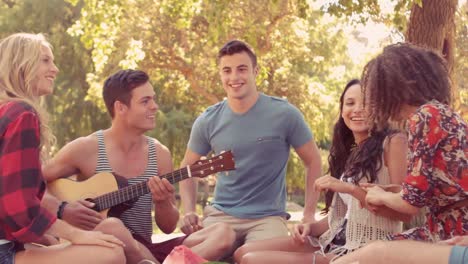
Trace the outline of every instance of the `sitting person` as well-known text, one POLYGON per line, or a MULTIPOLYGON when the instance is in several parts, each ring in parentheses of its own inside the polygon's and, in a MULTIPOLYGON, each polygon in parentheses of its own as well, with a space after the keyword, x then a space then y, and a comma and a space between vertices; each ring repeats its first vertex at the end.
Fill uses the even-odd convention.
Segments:
POLYGON ((382 241, 374 242, 356 251, 334 261, 333 264, 349 264, 353 263, 366 264, 392 264, 396 263, 401 264, 464 264, 468 263, 468 236, 456 236, 454 238, 436 243, 419 242, 406 240, 394 241, 382 241))
MULTIPOLYGON (((54 158, 43 167, 44 178, 49 181, 79 173, 79 180, 85 180, 101 172, 112 172, 121 181, 127 182, 131 185, 146 182, 150 192, 139 197, 131 207, 119 216, 125 225, 139 242, 141 250, 147 258, 155 261, 152 257, 162 262, 174 247, 180 245, 185 245, 204 258, 210 260, 216 260, 224 256, 224 251, 230 248, 234 240, 234 232, 225 224, 220 223, 194 233, 189 236, 178 237, 161 243, 152 243, 153 228, 152 223, 152 217, 157 225, 164 233, 172 233, 176 227, 179 216, 179 212, 175 205, 175 188, 167 179, 158 177, 173 171, 172 158, 168 148, 155 139, 145 136, 144 133, 155 128, 158 106, 155 100, 156 96, 148 76, 145 72, 137 70, 121 70, 111 76, 105 81, 103 91, 103 98, 112 120, 111 127, 105 130, 100 130, 88 136, 79 138, 67 144, 58 152, 54 158), (154 218, 152 214, 153 204, 155 209, 154 218)), ((80 200, 66 205, 63 211, 63 219, 79 227, 86 229, 92 228, 103 220, 101 215, 92 209, 94 204, 84 200, 80 200)), ((55 208, 59 207, 60 201, 55 201, 55 208)))
POLYGON ((383 126, 390 120, 398 122, 406 122, 409 150, 407 176, 403 184, 401 193, 386 192, 378 186, 369 188, 366 198, 367 203, 374 206, 384 205, 405 214, 417 214, 422 207, 427 207, 426 225, 393 235, 389 239, 410 239, 436 242, 458 236, 468 234, 468 162, 467 158, 468 146, 466 136, 468 129, 466 122, 447 105, 451 102, 450 81, 444 59, 434 52, 408 44, 397 44, 386 47, 382 53, 368 63, 363 72, 363 88, 369 101, 365 103, 370 113, 370 123, 375 124, 377 128, 383 126))
MULTIPOLYGON (((107 219, 95 227, 94 231, 87 231, 76 228, 59 219, 40 205, 45 189, 45 182, 41 172, 41 161, 45 159, 52 143, 53 137, 48 126, 46 111, 39 106, 39 97, 52 93, 54 80, 58 72, 51 49, 51 46, 42 35, 20 33, 9 36, 0 41, 0 264, 20 264, 29 263, 44 264, 67 263, 71 264, 92 263, 106 263, 113 264, 126 263, 123 249, 124 243, 115 237, 100 231, 126 230, 122 223, 116 219, 107 219), (44 234, 69 240, 72 244, 42 248, 23 249, 25 243, 38 242, 44 234)), ((128 243, 125 247, 132 247, 128 243)))
POLYGON ((331 176, 325 176, 316 180, 315 187, 317 191, 327 190, 325 212, 329 211, 328 216, 317 222, 307 222, 296 226, 291 237, 259 241, 246 244, 235 252, 236 261, 243 264, 249 263, 328 263, 334 256, 341 255, 359 248, 368 242, 385 238, 387 234, 402 231, 402 223, 394 218, 391 211, 385 209, 381 210, 381 216, 377 216, 361 206, 364 202, 366 192, 357 185, 361 182, 385 184, 400 184, 403 180, 405 164, 405 157, 400 154, 406 152, 406 137, 401 134, 391 132, 387 130, 369 135, 369 129, 363 108, 362 95, 360 84, 358 80, 352 80, 346 86, 340 98, 340 116, 334 128, 333 139, 329 158, 328 158, 331 176))
POLYGON ((236 169, 227 175, 218 174, 213 198, 210 204, 204 208, 203 219, 196 213, 195 206, 197 190, 197 182, 194 178, 180 182, 180 191, 182 204, 185 213, 181 230, 187 234, 209 227, 214 224, 223 223, 229 225, 235 232, 235 242, 228 254, 244 243, 254 241, 288 236, 287 220, 290 216, 286 211, 286 172, 291 149, 295 151, 304 166, 306 195, 304 205, 304 217, 313 218, 319 194, 313 191, 313 184, 321 173, 321 161, 320 154, 312 133, 300 111, 285 99, 267 95, 257 91, 256 80, 260 70, 255 53, 247 43, 237 40, 230 40, 218 52, 218 69, 222 85, 226 93, 226 99, 207 108, 194 122, 181 166, 192 164, 197 160, 211 152, 215 154, 231 149, 236 159, 236 169))

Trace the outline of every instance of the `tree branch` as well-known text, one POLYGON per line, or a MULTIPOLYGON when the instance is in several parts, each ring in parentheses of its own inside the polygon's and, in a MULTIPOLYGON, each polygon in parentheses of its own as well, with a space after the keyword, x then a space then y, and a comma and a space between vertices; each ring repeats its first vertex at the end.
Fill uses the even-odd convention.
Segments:
POLYGON ((3 0, 3 1, 8 7, 9 8, 14 8, 12 7, 16 4, 15 0, 3 0))
MULTIPOLYGON (((212 94, 208 93, 204 88, 200 86, 198 81, 195 76, 193 70, 184 59, 179 56, 175 54, 173 48, 168 51, 170 63, 151 63, 153 67, 164 69, 177 71, 181 73, 189 83, 191 88, 197 93, 201 95, 208 100, 209 103, 214 104, 218 102, 220 98, 218 98, 212 94)), ((156 54, 155 58, 159 57, 156 54)))
MULTIPOLYGON (((266 31, 264 43, 265 44, 260 47, 259 48, 259 52, 257 53, 264 54, 271 50, 272 45, 271 43, 271 39, 269 38, 271 34, 275 28, 280 22, 283 19, 292 14, 292 13, 287 6, 281 9, 285 11, 283 12, 282 12, 278 15, 274 16, 270 23, 266 26, 266 31)), ((259 36, 257 42, 257 43, 261 43, 261 37, 263 36, 259 36)), ((283 6, 285 4, 287 5, 287 1, 283 2, 283 6)))

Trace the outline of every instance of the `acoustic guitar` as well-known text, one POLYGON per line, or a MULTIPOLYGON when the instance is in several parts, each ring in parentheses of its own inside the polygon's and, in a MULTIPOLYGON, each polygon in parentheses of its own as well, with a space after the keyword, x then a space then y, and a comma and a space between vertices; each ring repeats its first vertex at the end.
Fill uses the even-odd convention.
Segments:
MULTIPOLYGON (((139 197, 150 192, 146 181, 120 188, 114 175, 108 172, 104 172, 95 175, 84 181, 77 181, 67 178, 58 179, 48 184, 48 191, 59 199, 63 201, 71 202, 83 199, 93 202, 95 206, 93 209, 99 212, 106 217, 110 208, 129 202, 133 201, 139 197)), ((214 173, 233 170, 235 169, 235 163, 232 151, 228 151, 208 159, 198 160, 193 164, 166 174, 159 177, 165 178, 172 184, 193 177, 203 178, 214 173)))

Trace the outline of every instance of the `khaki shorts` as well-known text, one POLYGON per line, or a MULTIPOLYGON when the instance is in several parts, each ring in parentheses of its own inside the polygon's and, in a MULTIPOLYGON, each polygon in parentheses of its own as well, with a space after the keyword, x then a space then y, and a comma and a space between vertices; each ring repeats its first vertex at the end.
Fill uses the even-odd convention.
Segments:
POLYGON ((229 224, 236 234, 236 247, 250 241, 261 240, 288 236, 288 230, 286 220, 284 217, 278 216, 272 216, 256 219, 246 219, 234 217, 223 212, 211 206, 206 206, 204 210, 204 217, 203 224, 205 227, 220 222, 229 224))

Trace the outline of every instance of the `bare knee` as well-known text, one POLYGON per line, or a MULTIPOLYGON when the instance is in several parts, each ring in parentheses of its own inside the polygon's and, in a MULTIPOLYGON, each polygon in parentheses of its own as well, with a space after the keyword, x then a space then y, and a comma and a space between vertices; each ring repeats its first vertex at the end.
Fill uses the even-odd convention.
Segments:
POLYGON ((375 241, 353 252, 339 258, 338 258, 330 263, 336 264, 353 263, 357 261, 360 263, 380 263, 385 259, 388 252, 388 242, 380 241, 375 241))
POLYGON ((216 235, 216 239, 219 250, 226 251, 226 250, 230 250, 234 243, 236 236, 235 232, 234 231, 228 224, 224 223, 219 223, 214 226, 214 231, 216 235))
POLYGON ((374 252, 376 251, 382 254, 386 247, 386 243, 389 243, 384 241, 378 240, 371 243, 367 246, 368 248, 367 252, 368 251, 372 251, 374 252))
POLYGON ((94 229, 100 231, 107 234, 113 235, 122 241, 123 241, 126 246, 125 250, 127 251, 136 250, 139 248, 137 241, 135 240, 129 230, 126 228, 121 220, 116 218, 108 218, 104 220, 94 229))
POLYGON ((249 244, 244 244, 235 251, 234 256, 236 263, 241 263, 243 259, 243 258, 247 253, 251 252, 251 250, 249 244))
POLYGON ((253 252, 245 252, 247 253, 240 258, 242 259, 237 260, 236 258, 236 262, 240 264, 246 264, 259 263, 257 259, 257 254, 253 252))
POLYGON ((126 227, 124 226, 123 222, 120 219, 112 217, 109 218, 107 218, 102 221, 96 226, 96 230, 103 231, 101 232, 109 233, 104 231, 111 231, 120 230, 126 227))
POLYGON ((113 264, 122 264, 126 263, 126 257, 124 251, 122 247, 116 247, 114 248, 106 248, 105 251, 101 256, 104 259, 99 263, 103 263, 108 264, 106 263, 113 264))
POLYGON ((208 257, 214 259, 219 259, 227 255, 232 254, 233 246, 235 241, 236 235, 233 229, 228 225, 224 223, 218 223, 210 226, 210 231, 206 234, 207 236, 204 245, 208 246, 210 252, 208 257))
POLYGON ((371 243, 370 243, 360 250, 361 251, 361 255, 360 257, 364 260, 372 260, 376 258, 376 256, 383 257, 386 255, 386 251, 387 247, 386 242, 382 241, 375 241, 371 243))
POLYGON ((111 217, 111 218, 104 219, 101 223, 99 223, 95 230, 97 230, 107 234, 111 234, 119 238, 119 239, 123 239, 127 238, 131 236, 131 234, 120 219, 115 218, 111 217))

